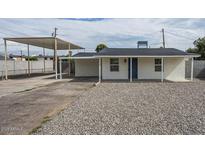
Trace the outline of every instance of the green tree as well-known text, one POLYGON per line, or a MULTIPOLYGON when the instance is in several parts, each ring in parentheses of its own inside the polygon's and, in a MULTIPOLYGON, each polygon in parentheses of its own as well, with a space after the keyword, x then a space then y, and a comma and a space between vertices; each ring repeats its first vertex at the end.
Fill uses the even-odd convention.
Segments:
POLYGON ((197 53, 197 48, 188 48, 186 51, 189 53, 197 53))
POLYGON ((97 46, 95 50, 97 53, 101 51, 103 49, 108 47, 104 44, 101 44, 97 45, 97 46))
POLYGON ((187 49, 187 52, 192 53, 196 53, 201 55, 202 56, 196 59, 205 60, 205 37, 202 38, 199 38, 193 42, 194 46, 194 48, 191 48, 187 49))
POLYGON ((26 59, 27 62, 29 58, 29 61, 37 61, 38 60, 36 56, 32 56, 24 58, 26 59))

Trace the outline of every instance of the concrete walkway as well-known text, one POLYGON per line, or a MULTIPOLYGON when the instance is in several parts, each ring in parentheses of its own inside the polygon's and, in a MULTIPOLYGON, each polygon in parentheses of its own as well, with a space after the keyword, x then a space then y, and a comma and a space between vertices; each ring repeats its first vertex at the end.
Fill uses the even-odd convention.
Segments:
MULTIPOLYGON (((40 87, 45 86, 52 83, 58 82, 61 80, 57 80, 53 79, 54 75, 52 74, 53 75, 48 75, 36 77, 20 79, 14 79, 4 80, 0 81, 0 99, 3 96, 9 95, 13 93, 16 93, 26 91, 40 87)), ((72 79, 65 79, 62 81, 69 81, 72 79)))

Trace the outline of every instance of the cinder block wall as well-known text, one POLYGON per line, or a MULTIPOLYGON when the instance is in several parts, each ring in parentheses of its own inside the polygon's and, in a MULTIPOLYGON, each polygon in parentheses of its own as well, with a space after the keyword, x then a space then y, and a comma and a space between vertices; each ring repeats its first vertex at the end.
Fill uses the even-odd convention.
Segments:
MULTIPOLYGON (((7 63, 8 71, 8 75, 12 75, 27 74, 28 70, 28 62, 26 61, 18 61, 8 60, 7 63)), ((30 61, 30 65, 31 73, 40 73, 44 71, 44 65, 43 61, 30 61)), ((48 72, 52 71, 53 69, 53 61, 51 60, 46 60, 45 63, 45 71, 48 72)), ((4 60, 0 60, 0 76, 2 76, 2 74, 6 74, 4 72, 4 60)))

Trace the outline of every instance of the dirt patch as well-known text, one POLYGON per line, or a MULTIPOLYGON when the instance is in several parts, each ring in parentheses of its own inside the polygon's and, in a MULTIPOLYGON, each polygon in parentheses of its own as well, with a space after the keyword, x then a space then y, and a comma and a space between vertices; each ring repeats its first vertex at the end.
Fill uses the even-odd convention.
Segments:
POLYGON ((61 82, 55 83, 42 87, 32 89, 23 91, 19 93, 9 94, 11 95, 2 96, 0 100, 0 134, 26 134, 34 132, 40 127, 42 123, 44 123, 52 118, 52 116, 61 111, 67 106, 71 103, 75 101, 83 93, 90 88, 93 87, 93 82, 85 82, 81 83, 71 82, 73 83, 67 82, 61 82))

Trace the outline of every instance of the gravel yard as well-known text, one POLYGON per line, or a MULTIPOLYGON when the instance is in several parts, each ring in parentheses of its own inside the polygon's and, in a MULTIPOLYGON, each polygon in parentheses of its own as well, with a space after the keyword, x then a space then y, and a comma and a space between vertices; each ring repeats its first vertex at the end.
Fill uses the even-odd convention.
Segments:
POLYGON ((115 83, 102 83, 86 92, 74 102, 69 105, 66 109, 51 120, 46 123, 38 130, 36 134, 205 134, 205 81, 198 81, 183 83, 165 83, 155 82, 115 83))

